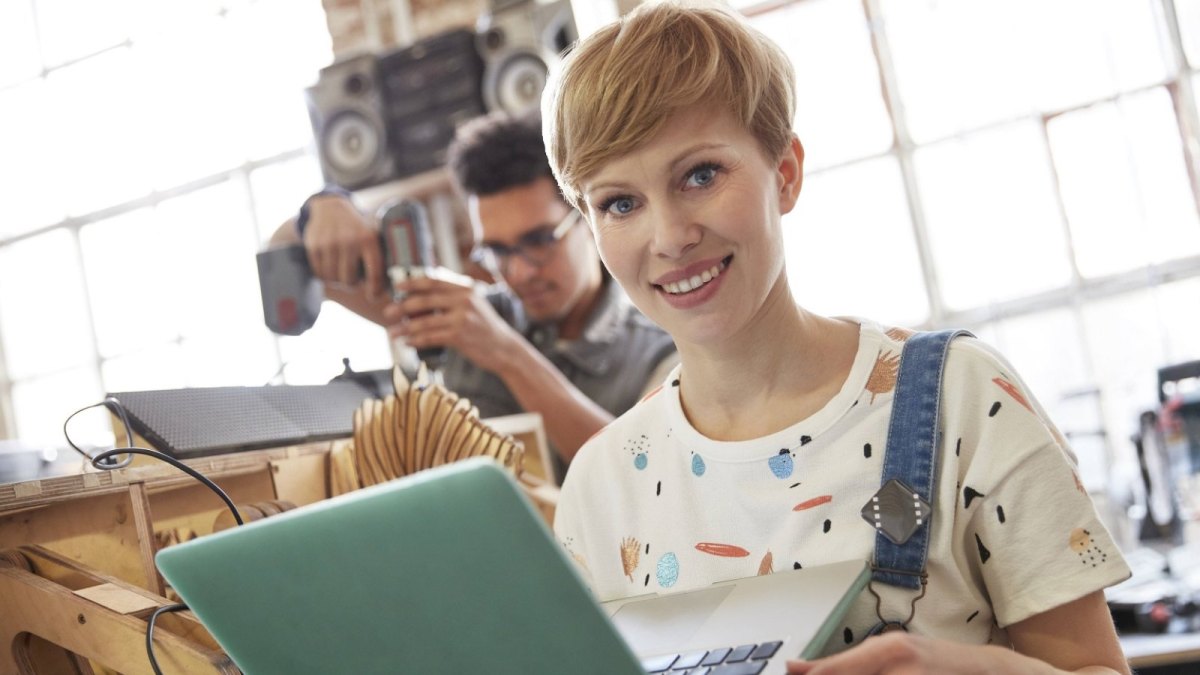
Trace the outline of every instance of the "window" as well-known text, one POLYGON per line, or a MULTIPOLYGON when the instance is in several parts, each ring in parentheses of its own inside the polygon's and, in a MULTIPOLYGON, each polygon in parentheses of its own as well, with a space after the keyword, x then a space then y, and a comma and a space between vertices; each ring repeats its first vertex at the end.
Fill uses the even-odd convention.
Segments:
POLYGON ((1011 0, 1007 2, 880 0, 741 1, 731 3, 784 48, 796 67, 799 106, 795 127, 808 152, 806 182, 796 211, 784 218, 788 273, 799 303, 824 314, 863 314, 881 321, 925 327, 966 327, 1004 352, 1061 429, 1071 438, 1086 486, 1100 490, 1116 463, 1132 454, 1129 439, 1141 411, 1156 407, 1156 368, 1200 357, 1200 195, 1200 130, 1195 93, 1200 90, 1200 3, 1190 0, 1011 0))
POLYGON ((796 74, 798 95, 795 125, 806 151, 805 165, 811 170, 886 152, 893 144, 892 131, 879 85, 878 70, 872 55, 870 38, 861 3, 836 0, 811 0, 790 5, 751 22, 781 46, 793 64, 796 74))
MULTIPOLYGON (((341 357, 350 357, 356 369, 383 368, 391 363, 383 331, 327 303, 311 339, 289 343, 264 328, 254 255, 268 235, 321 183, 302 91, 331 59, 330 42, 321 3, 284 0, 216 0, 184 3, 126 0, 98 3, 87 0, 20 0, 0 5, 0 180, 5 187, 6 217, 0 221, 0 389, 15 419, 0 428, 27 441, 63 446, 62 423, 71 412, 99 400, 105 392, 193 386, 261 385, 269 381, 323 382, 342 370, 341 357)), ((81 415, 71 425, 80 440, 112 438, 104 415, 81 415)))
POLYGON ((1168 91, 1156 87, 1109 103, 1101 103, 1051 119, 1048 125, 1050 145, 1071 230, 1079 272, 1085 277, 1098 277, 1200 253, 1200 222, 1186 167, 1178 123, 1168 91))
POLYGON ((942 296, 950 309, 963 309, 1013 299, 1065 285, 1071 280, 1065 230, 1053 191, 1052 173, 1038 126, 1030 122, 1017 122, 917 148, 915 155, 917 185, 921 195, 942 296))
POLYGON ((784 219, 784 234, 790 285, 799 303, 819 313, 877 318, 899 325, 918 323, 928 316, 928 305, 898 165, 892 157, 882 157, 814 175, 804 186, 797 208, 784 219))

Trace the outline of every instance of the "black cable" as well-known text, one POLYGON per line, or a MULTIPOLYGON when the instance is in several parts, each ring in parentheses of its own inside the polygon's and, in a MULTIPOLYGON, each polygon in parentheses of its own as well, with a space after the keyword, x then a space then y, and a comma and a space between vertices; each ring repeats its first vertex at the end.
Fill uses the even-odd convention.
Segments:
MULTIPOLYGON (((132 462, 134 454, 156 458, 180 470, 199 481, 219 496, 230 510, 238 526, 244 525, 241 514, 227 494, 223 490, 207 477, 173 457, 157 450, 133 446, 133 433, 124 406, 114 397, 109 396, 102 402, 84 407, 74 412, 63 423, 63 434, 70 447, 87 459, 98 470, 111 470, 125 468, 132 462), (128 445, 121 448, 113 448, 91 456, 72 441, 67 426, 76 415, 101 405, 121 419, 128 445), (128 455, 122 460, 114 459, 119 455, 128 455)), ((146 636, 146 648, 149 661, 155 674, 162 675, 157 663, 153 647, 153 634, 155 622, 161 614, 188 610, 187 605, 181 603, 159 607, 153 612, 148 620, 146 636)))
POLYGON ((220 497, 232 513, 238 526, 244 524, 241 514, 227 494, 218 486, 204 475, 169 455, 156 450, 134 446, 132 432, 124 406, 114 397, 110 397, 99 403, 87 406, 71 414, 64 423, 63 432, 67 442, 74 450, 89 460, 92 466, 100 470, 112 470, 126 467, 133 461, 133 455, 141 455, 155 458, 169 464, 199 481, 220 497), (91 456, 79 447, 71 440, 67 427, 68 423, 77 415, 85 411, 102 405, 119 416, 124 426, 128 447, 113 448, 91 456), (124 459, 119 461, 114 459, 117 455, 129 455, 124 459))
POLYGON ((167 605, 157 608, 151 615, 148 620, 148 626, 146 634, 146 647, 147 653, 152 669, 156 675, 163 675, 157 663, 153 648, 153 635, 155 623, 161 614, 188 610, 187 605, 181 603, 179 604, 167 605))
POLYGON ((223 490, 204 475, 171 456, 156 450, 133 446, 111 449, 95 455, 92 461, 93 466, 100 469, 108 469, 101 462, 111 457, 121 454, 140 455, 153 457, 169 464, 193 477, 214 492, 221 498, 232 513, 238 525, 244 524, 241 514, 227 494, 223 490))
POLYGON ((104 401, 79 409, 66 418, 63 424, 63 435, 69 446, 86 459, 95 467, 102 470, 112 470, 126 467, 132 462, 133 458, 132 454, 120 461, 107 462, 103 465, 97 465, 95 458, 82 449, 73 442, 68 431, 68 425, 75 416, 90 409, 103 406, 121 419, 128 444, 132 445, 133 434, 124 408, 115 397, 107 397, 104 401))

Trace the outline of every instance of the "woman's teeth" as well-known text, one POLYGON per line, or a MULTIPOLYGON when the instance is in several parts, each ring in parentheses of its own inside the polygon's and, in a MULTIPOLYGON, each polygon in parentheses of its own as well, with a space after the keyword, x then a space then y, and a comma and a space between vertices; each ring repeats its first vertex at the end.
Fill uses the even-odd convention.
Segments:
POLYGON ((661 288, 668 293, 673 294, 678 294, 687 293, 697 289, 719 276, 727 264, 722 261, 700 274, 695 275, 690 278, 662 285, 661 288))

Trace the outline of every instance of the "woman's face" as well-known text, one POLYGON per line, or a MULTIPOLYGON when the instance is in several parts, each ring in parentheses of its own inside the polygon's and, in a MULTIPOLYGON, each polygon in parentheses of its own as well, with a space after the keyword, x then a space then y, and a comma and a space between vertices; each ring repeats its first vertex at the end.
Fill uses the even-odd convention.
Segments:
POLYGON ((803 151, 796 140, 779 160, 769 160, 754 137, 727 112, 714 112, 713 106, 693 106, 674 115, 654 138, 628 154, 611 161, 583 181, 582 190, 600 254, 608 268, 640 310, 682 343, 716 343, 753 327, 773 296, 787 292, 780 217, 794 206, 800 188, 803 151))

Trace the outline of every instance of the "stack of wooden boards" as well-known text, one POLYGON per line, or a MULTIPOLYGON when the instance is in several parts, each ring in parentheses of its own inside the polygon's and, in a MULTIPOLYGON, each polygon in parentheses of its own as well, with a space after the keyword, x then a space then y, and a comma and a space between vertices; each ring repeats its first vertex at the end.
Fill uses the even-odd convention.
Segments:
POLYGON ((521 443, 508 434, 500 434, 480 421, 477 408, 468 400, 431 381, 427 371, 421 370, 414 381, 409 381, 398 367, 392 373, 395 393, 382 399, 366 399, 354 413, 352 443, 335 445, 330 454, 330 493, 340 494, 414 473, 421 470, 475 456, 491 457, 520 476, 524 450, 521 443))

